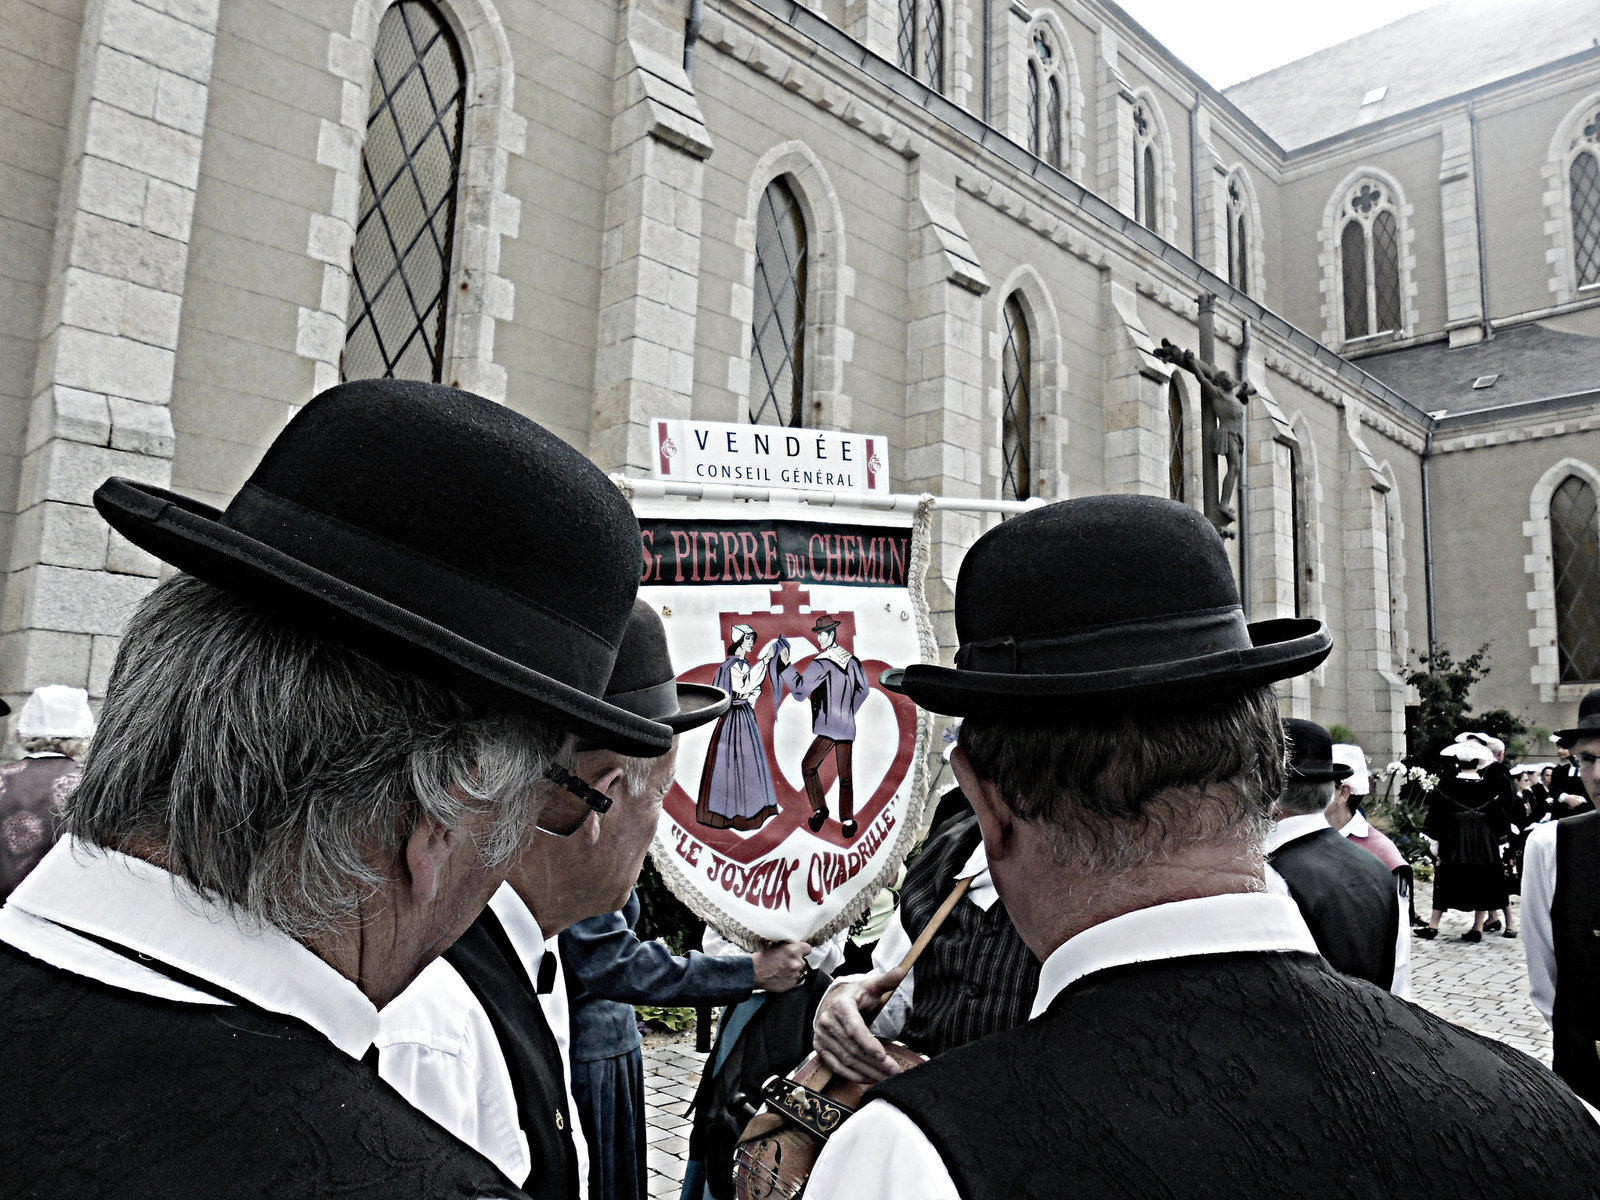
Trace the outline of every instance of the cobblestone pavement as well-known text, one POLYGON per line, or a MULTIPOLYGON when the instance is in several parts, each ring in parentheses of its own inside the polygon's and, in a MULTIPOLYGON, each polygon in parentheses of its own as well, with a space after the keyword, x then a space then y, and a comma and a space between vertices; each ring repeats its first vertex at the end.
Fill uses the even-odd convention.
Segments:
MULTIPOLYGON (((1487 933, 1479 944, 1463 942, 1459 936, 1471 927, 1471 914, 1446 913, 1436 940, 1411 939, 1413 1000, 1436 1014, 1481 1034, 1502 1040, 1549 1065, 1550 1039, 1548 1028, 1529 1000, 1522 941, 1487 933)), ((646 1046, 644 1054, 646 1074, 649 1184, 650 1200, 679 1195, 690 1130, 686 1114, 704 1064, 689 1033, 686 1040, 646 1046)), ((1432 891, 1426 883, 1418 885, 1417 912, 1426 920, 1432 891)), ((1513 921, 1520 931, 1521 914, 1513 898, 1513 921)))

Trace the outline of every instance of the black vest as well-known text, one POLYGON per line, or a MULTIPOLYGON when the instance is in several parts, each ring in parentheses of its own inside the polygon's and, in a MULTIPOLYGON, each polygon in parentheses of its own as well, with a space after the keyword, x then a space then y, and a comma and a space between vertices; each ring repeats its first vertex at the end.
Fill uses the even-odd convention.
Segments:
MULTIPOLYGON (((915 966, 911 1012, 900 1039, 922 1054, 935 1055, 995 1032, 1011 1028, 1027 1019, 1038 984, 1041 965, 1016 932, 1002 901, 997 900, 987 912, 963 900, 952 912, 915 966)), ((901 918, 905 932, 914 941, 955 884, 954 876, 982 839, 975 815, 957 821, 931 839, 909 870, 901 894, 901 918)))
POLYGON ((1343 835, 1329 827, 1290 841, 1268 855, 1268 863, 1283 877, 1311 932, 1319 951, 1338 970, 1388 989, 1393 983, 1400 915, 1398 890, 1393 875, 1372 855, 1351 844, 1343 835))
POLYGON ((1595 1044, 1600 1038, 1600 813, 1591 812, 1559 821, 1556 831, 1556 884, 1552 902, 1551 921, 1557 983, 1552 1012, 1553 1070, 1591 1104, 1600 1104, 1600 1052, 1595 1044))
POLYGON ((1317 956, 1291 953, 1242 953, 1167 960, 1102 970, 1070 985, 1037 1021, 948 1054, 878 1085, 867 1094, 900 1107, 930 1137, 965 1200, 1228 1197, 1232 1200, 1277 1200, 1282 1197, 1449 1197, 1453 1200, 1555 1200, 1600 1196, 1600 1128, 1567 1089, 1534 1060, 1502 1044, 1464 1031, 1370 984, 1339 974, 1317 956))
POLYGON ((0 943, 0 1123, 5 1149, 0 1174, 0 1195, 168 1200, 247 1196, 264 1200, 386 1200, 393 1197, 524 1197, 485 1159, 417 1111, 365 1065, 338 1050, 320 1033, 299 1020, 253 1008, 182 1003, 129 992, 43 963, 0 943))
POLYGON ((577 1197, 578 1175, 570 1112, 567 1106, 561 1053, 542 1010, 528 972, 540 970, 540 963, 524 967, 510 939, 492 909, 485 907, 480 916, 443 956, 461 976, 485 1010, 506 1061, 518 1109, 518 1123, 528 1139, 532 1166, 528 1181, 537 1183, 541 1195, 571 1199, 577 1197))

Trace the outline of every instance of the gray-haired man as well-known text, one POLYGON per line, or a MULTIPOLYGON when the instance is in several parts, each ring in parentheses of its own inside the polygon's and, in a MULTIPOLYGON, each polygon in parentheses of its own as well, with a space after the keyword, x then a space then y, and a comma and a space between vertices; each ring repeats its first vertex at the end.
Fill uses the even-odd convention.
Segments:
POLYGON ((379 1080, 368 1059, 381 1009, 472 922, 535 827, 570 834, 591 811, 580 789, 550 783, 578 734, 638 756, 665 752, 672 731, 600 701, 637 586, 637 525, 613 486, 569 446, 498 404, 436 385, 368 380, 327 391, 300 410, 224 514, 172 493, 113 479, 96 494, 97 507, 122 534, 186 572, 161 584, 128 622, 104 704, 97 738, 68 811, 68 834, 0 911, 0 1035, 10 1055, 0 1114, 9 1141, 5 1180, 16 1193, 204 1197, 239 1194, 355 1197, 520 1195, 491 1164, 407 1105, 379 1080))

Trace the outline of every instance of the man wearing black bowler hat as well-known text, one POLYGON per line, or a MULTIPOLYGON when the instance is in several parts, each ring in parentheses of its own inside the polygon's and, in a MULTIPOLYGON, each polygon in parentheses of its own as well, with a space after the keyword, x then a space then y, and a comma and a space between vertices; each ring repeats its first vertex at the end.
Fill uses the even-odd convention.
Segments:
POLYGON ((1097 495, 1019 514, 979 538, 962 562, 955 599, 959 646, 953 667, 914 665, 884 678, 928 709, 964 718, 952 766, 979 819, 992 876, 1020 935, 1043 963, 1031 1020, 1016 1029, 965 1045, 877 1085, 822 1151, 807 1189, 810 1200, 1037 1196, 1232 1197, 1434 1195, 1456 1197, 1591 1196, 1600 1129, 1579 1101, 1530 1058, 1442 1021, 1373 985, 1338 973, 1322 958, 1293 900, 1266 893, 1262 847, 1271 803, 1284 786, 1284 737, 1271 684, 1313 669, 1332 649, 1328 630, 1317 620, 1244 621, 1224 544, 1206 519, 1183 504, 1149 497, 1097 495), (1485 1142, 1493 1154, 1462 1152, 1485 1142))
POLYGON ((587 1151, 571 1096, 567 996, 555 949, 557 934, 579 920, 616 910, 627 900, 640 871, 675 764, 677 734, 714 720, 728 709, 729 695, 714 686, 677 683, 660 617, 646 601, 635 601, 605 696, 609 704, 671 728, 675 744, 663 756, 637 757, 582 743, 572 773, 607 806, 570 838, 538 833, 510 866, 508 876, 471 927, 383 1012, 378 1040, 381 1075, 412 1103, 496 1163, 509 1179, 545 1196, 576 1198, 587 1172, 587 1151))
POLYGON ((9 1048, 0 1119, 10 1138, 3 1178, 14 1193, 166 1198, 235 1195, 344 1197, 521 1196, 487 1160, 414 1110, 377 1078, 373 1048, 381 1009, 472 923, 535 828, 569 836, 603 803, 569 772, 574 735, 641 757, 668 751, 671 728, 601 700, 637 588, 638 530, 629 508, 606 477, 557 437, 496 403, 439 385, 373 380, 341 385, 310 400, 289 423, 224 513, 174 493, 114 478, 97 490, 95 505, 116 530, 177 568, 133 613, 120 644, 94 744, 67 810, 67 834, 0 911, 0 1038, 9 1048))
MULTIPOLYGON (((1530 999, 1552 1027, 1554 1071, 1591 1104, 1600 1105, 1600 931, 1600 812, 1590 811, 1533 826, 1524 848, 1522 891, 1523 937, 1529 972, 1530 999)), ((1569 747, 1583 788, 1591 796, 1600 796, 1600 689, 1583 696, 1576 725, 1553 735, 1569 747)))
POLYGON ((1392 876, 1375 857, 1351 844, 1327 821, 1326 811, 1334 796, 1334 784, 1352 775, 1352 767, 1333 760, 1332 738, 1324 727, 1307 720, 1287 718, 1283 724, 1289 751, 1286 786, 1270 809, 1275 823, 1265 842, 1268 888, 1290 896, 1299 908, 1321 953, 1336 969, 1407 997, 1409 973, 1409 927, 1402 926, 1399 894, 1392 876))

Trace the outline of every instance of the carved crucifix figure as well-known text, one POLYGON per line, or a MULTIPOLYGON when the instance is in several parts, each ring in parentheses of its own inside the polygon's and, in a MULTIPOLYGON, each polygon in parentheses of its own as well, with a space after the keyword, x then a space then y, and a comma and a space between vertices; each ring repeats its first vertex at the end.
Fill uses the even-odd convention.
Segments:
POLYGON ((1231 503, 1243 469, 1246 407, 1255 390, 1249 383, 1235 381, 1228 372, 1204 361, 1191 350, 1181 349, 1165 338, 1154 353, 1156 357, 1194 375, 1200 389, 1202 458, 1211 468, 1206 473, 1206 485, 1203 490, 1204 513, 1224 538, 1236 536, 1230 527, 1237 518, 1231 503), (1225 461, 1225 472, 1220 484, 1215 484, 1215 461, 1220 455, 1225 461))

